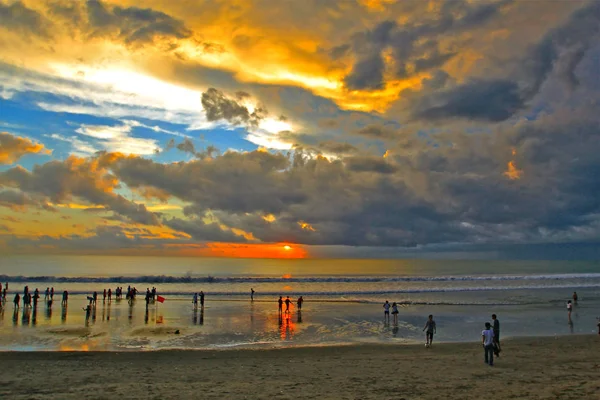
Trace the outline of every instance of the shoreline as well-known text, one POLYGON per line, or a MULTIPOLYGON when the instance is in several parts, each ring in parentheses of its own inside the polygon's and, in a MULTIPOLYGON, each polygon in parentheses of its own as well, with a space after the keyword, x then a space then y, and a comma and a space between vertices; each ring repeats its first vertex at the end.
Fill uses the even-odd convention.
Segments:
POLYGON ((59 398, 64 399, 124 397, 129 399, 200 398, 354 399, 438 399, 442 396, 449 399, 466 399, 488 397, 492 394, 495 399, 545 399, 550 398, 571 399, 596 398, 600 392, 600 362, 597 358, 600 336, 596 334, 550 337, 514 338, 503 342, 503 351, 492 368, 483 363, 483 351, 479 343, 439 343, 428 349, 418 345, 366 344, 339 346, 269 349, 128 351, 122 352, 0 352, 4 364, 12 367, 3 369, 0 397, 15 399, 59 398), (29 374, 33 370, 35 379, 29 374))
MULTIPOLYGON (((95 350, 69 348, 65 350, 55 349, 15 350, 10 349, 0 350, 0 359, 4 354, 61 353, 84 353, 91 354, 114 353, 123 354, 136 353, 187 352, 221 352, 262 351, 284 351, 289 350, 342 348, 355 347, 359 348, 366 347, 409 347, 422 348, 424 340, 399 338, 393 341, 367 341, 307 343, 289 344, 271 343, 237 343, 204 347, 146 348, 95 350)), ((600 340, 600 334, 582 333, 571 333, 573 334, 518 336, 508 336, 502 337, 502 344, 529 343, 533 341, 558 340, 568 340, 565 338, 596 337, 600 340)), ((434 347, 449 346, 459 346, 478 345, 479 341, 469 340, 471 341, 434 341, 434 347)), ((174 335, 174 332, 167 332, 168 335, 174 335)))

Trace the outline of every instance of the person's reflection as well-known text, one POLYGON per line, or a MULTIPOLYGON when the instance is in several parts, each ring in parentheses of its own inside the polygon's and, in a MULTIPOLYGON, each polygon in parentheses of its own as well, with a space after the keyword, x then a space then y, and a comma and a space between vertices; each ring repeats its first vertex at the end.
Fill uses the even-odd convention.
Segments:
POLYGON ((32 326, 35 326, 37 322, 37 307, 35 307, 33 308, 32 317, 32 321, 31 319, 32 326))
POLYGON ((302 312, 303 311, 299 310, 297 312, 297 321, 298 323, 302 323, 302 312))
POLYGON ((194 307, 193 310, 193 324, 196 325, 198 321, 197 308, 194 307))
POLYGON ((394 325, 393 330, 392 328, 392 333, 394 337, 396 337, 398 333, 399 329, 398 325, 394 325))
POLYGON ((568 321, 570 322, 568 323, 570 332, 572 335, 574 332, 574 325, 572 321, 568 321))
POLYGON ((47 305, 46 312, 46 320, 51 320, 52 316, 52 303, 50 300, 47 305))
POLYGON ((92 324, 95 324, 96 320, 96 307, 95 302, 92 308, 92 324))
POLYGON ((85 326, 87 327, 89 326, 89 322, 92 310, 92 308, 91 303, 84 308, 85 314, 85 326))
POLYGON ((66 304, 62 306, 61 313, 61 320, 63 324, 66 323, 67 317, 67 306, 66 304))
POLYGON ((16 308, 14 309, 13 318, 13 325, 17 326, 18 324, 18 308, 16 308))
POLYGON ((109 296, 109 300, 107 308, 106 321, 110 321, 111 305, 111 300, 109 296))
POLYGON ((22 317, 22 325, 29 325, 31 313, 31 309, 29 307, 25 307, 23 308, 22 317))
POLYGON ((149 318, 149 310, 147 306, 145 310, 145 315, 144 320, 145 324, 148 324, 149 318))
POLYGON ((128 317, 130 324, 133 322, 133 302, 130 301, 129 304, 129 312, 128 317))
POLYGON ((204 323, 204 306, 202 306, 200 310, 200 312, 199 325, 203 325, 204 323))
POLYGON ((250 306, 250 317, 251 325, 254 326, 254 304, 253 299, 250 306))

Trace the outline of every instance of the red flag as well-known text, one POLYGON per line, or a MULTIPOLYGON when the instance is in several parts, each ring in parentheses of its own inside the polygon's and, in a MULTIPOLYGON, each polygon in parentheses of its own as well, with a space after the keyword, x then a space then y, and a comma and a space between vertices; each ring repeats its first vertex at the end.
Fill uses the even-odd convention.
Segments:
POLYGON ((164 297, 158 295, 157 297, 157 301, 161 303, 164 303, 165 299, 164 297))

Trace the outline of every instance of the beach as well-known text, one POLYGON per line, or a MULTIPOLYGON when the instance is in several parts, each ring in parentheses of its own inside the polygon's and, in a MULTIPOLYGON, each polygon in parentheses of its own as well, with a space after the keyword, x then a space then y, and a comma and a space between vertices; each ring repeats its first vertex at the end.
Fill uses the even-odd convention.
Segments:
POLYGON ((101 399, 116 398, 139 399, 172 399, 203 398, 254 399, 258 398, 289 399, 477 399, 489 397, 496 399, 595 399, 600 397, 600 362, 597 358, 600 335, 572 335, 556 337, 517 338, 504 341, 502 354, 493 367, 484 364, 482 347, 479 342, 438 344, 427 350, 423 345, 401 345, 383 344, 251 350, 244 349, 230 350, 119 352, 5 352, 0 354, 3 370, 0 379, 0 398, 15 399, 101 399))

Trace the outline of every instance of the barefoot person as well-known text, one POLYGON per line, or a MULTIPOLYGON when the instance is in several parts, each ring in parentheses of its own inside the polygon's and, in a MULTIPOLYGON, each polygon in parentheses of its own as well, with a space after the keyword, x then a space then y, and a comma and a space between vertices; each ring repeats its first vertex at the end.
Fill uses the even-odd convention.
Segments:
POLYGON ((392 308, 393 322, 394 324, 398 324, 398 315, 399 313, 398 308, 396 303, 395 302, 392 304, 392 308))
POLYGON ((388 301, 386 300, 383 306, 384 310, 384 318, 385 320, 389 320, 390 309, 390 305, 388 301))
POLYGON ((434 333, 436 333, 436 324, 434 320, 433 319, 433 315, 429 315, 425 326, 422 331, 426 331, 426 346, 429 347, 432 345, 433 337, 434 333))
POLYGON ((569 323, 571 323, 571 315, 573 306, 571 301, 570 299, 567 303, 568 319, 569 323))
POLYGON ((494 333, 489 322, 485 322, 485 330, 482 331, 482 342, 484 349, 484 362, 490 366, 493 366, 494 348, 494 333))

